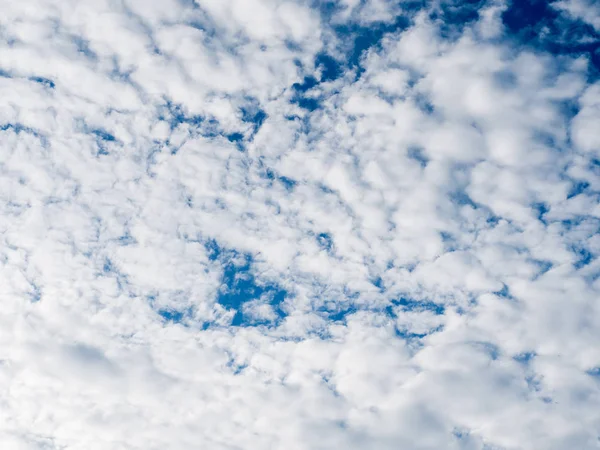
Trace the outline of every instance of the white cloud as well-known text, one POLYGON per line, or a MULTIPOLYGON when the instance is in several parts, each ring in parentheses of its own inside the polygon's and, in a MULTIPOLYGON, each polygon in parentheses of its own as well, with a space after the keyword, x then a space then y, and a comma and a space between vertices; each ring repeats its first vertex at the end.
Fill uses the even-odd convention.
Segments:
POLYGON ((600 151, 600 140, 594 130, 594 123, 597 123, 600 113, 600 85, 596 84, 589 86, 581 97, 580 102, 581 108, 573 121, 572 136, 574 143, 578 149, 587 152, 591 152, 597 155, 600 151))
POLYGON ((600 30, 600 8, 593 2, 585 0, 561 0, 552 4, 552 7, 560 11, 564 11, 570 16, 588 23, 593 26, 596 30, 600 30))

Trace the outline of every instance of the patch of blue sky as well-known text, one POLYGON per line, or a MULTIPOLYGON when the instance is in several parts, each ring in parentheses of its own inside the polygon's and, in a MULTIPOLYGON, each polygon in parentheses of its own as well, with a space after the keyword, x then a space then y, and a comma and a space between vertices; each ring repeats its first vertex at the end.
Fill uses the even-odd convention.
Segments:
POLYGON ((343 70, 341 65, 336 59, 329 55, 325 53, 320 53, 316 55, 314 64, 316 68, 320 74, 320 81, 325 82, 332 81, 338 78, 343 74, 343 70))
POLYGON ((174 103, 167 99, 160 109, 158 116, 159 120, 163 120, 169 123, 171 130, 173 130, 181 124, 186 124, 194 126, 198 126, 204 122, 205 118, 200 115, 188 115, 182 106, 174 103))
MULTIPOLYGON (((357 76, 360 76, 364 70, 361 65, 361 59, 369 49, 378 48, 384 36, 389 33, 395 33, 405 29, 410 25, 410 20, 404 15, 399 15, 390 22, 377 22, 366 25, 354 22, 346 23, 332 26, 332 29, 340 43, 340 48, 343 54, 343 58, 339 61, 328 55, 322 54, 317 55, 314 65, 322 71, 322 81, 331 81, 337 79, 348 69, 356 69, 357 76)), ((410 9, 410 3, 403 10, 406 14, 410 9)), ((415 5, 421 6, 418 2, 415 5)))
POLYGON ((129 231, 125 231, 122 235, 117 238, 117 241, 119 245, 124 246, 135 245, 138 241, 131 235, 129 231))
POLYGON ((55 82, 50 79, 38 76, 34 76, 29 78, 29 80, 42 85, 47 88, 54 89, 56 85, 55 86, 55 82))
POLYGON ((417 93, 413 96, 413 100, 416 106, 424 113, 428 115, 434 114, 436 110, 433 104, 426 96, 420 93, 417 93))
POLYGON ((199 3, 193 0, 177 0, 183 5, 195 11, 184 19, 186 25, 203 32, 204 40, 205 45, 209 44, 211 39, 217 38, 218 29, 218 25, 214 23, 209 14, 201 7, 199 3))
POLYGON ((380 292, 383 292, 385 290, 385 286, 383 278, 379 276, 375 277, 371 280, 371 282, 372 284, 380 290, 380 292))
POLYGON ((330 322, 340 322, 345 323, 350 316, 360 311, 367 311, 376 312, 380 310, 368 304, 363 304, 360 300, 360 294, 347 288, 340 289, 331 287, 321 283, 319 286, 315 286, 319 291, 313 301, 313 311, 325 319, 330 322))
POLYGON ((525 381, 529 390, 533 392, 538 392, 542 391, 542 381, 539 376, 538 376, 534 374, 530 374, 524 377, 525 381))
POLYGON ((440 231, 439 234, 443 243, 446 252, 450 252, 455 251, 459 249, 458 241, 456 237, 451 233, 444 231, 440 231))
POLYGON ((478 341, 471 344, 471 345, 480 350, 484 353, 488 355, 491 360, 496 360, 500 357, 501 353, 500 348, 496 345, 489 342, 478 341))
POLYGON ((260 108, 260 104, 254 99, 250 99, 249 103, 241 108, 242 117, 242 121, 247 123, 252 124, 252 136, 254 136, 260 129, 267 118, 267 114, 264 110, 260 108))
MULTIPOLYGON (((194 311, 192 307, 182 308, 178 308, 172 305, 168 306, 161 304, 161 306, 156 305, 158 293, 154 293, 146 296, 146 299, 149 305, 153 308, 156 313, 165 323, 178 324, 184 326, 189 326, 189 319, 191 319, 194 311)), ((203 326, 204 330, 207 326, 203 326)))
POLYGON ((422 148, 416 147, 410 147, 408 150, 408 156, 411 160, 412 159, 418 163, 421 167, 425 168, 429 162, 429 159, 422 148))
POLYGON ((575 253, 576 259, 573 265, 574 265, 575 269, 580 269, 588 265, 595 259, 595 255, 586 248, 582 246, 576 246, 571 250, 575 253))
POLYGON ((284 186, 288 191, 290 191, 294 189, 294 188, 298 183, 297 181, 285 176, 279 176, 278 179, 284 186))
POLYGON ((311 112, 318 110, 320 106, 321 98, 309 92, 315 87, 318 86, 319 82, 314 76, 310 75, 305 77, 301 83, 294 83, 292 86, 292 92, 291 103, 298 105, 301 108, 311 112))
MULTIPOLYGON (((255 100, 251 99, 246 106, 240 108, 242 121, 252 126, 249 137, 244 130, 229 132, 224 130, 218 120, 212 117, 208 117, 198 114, 188 115, 182 106, 167 100, 163 106, 159 109, 158 118, 167 122, 172 131, 182 124, 188 125, 190 133, 208 138, 214 138, 221 137, 236 145, 236 148, 242 152, 245 148, 245 141, 252 141, 255 134, 259 131, 267 117, 266 113, 255 100)), ((174 154, 178 152, 179 148, 172 148, 170 153, 174 154)))
POLYGON ((547 204, 543 202, 537 202, 533 204, 532 203, 532 208, 536 214, 537 219, 541 222, 546 225, 547 223, 545 216, 550 210, 547 204))
POLYGON ((230 369, 232 374, 234 375, 238 375, 242 374, 244 370, 248 367, 248 364, 242 362, 236 361, 238 360, 234 357, 230 355, 230 357, 226 365, 226 367, 230 369))
POLYGON ((44 134, 33 128, 29 127, 17 122, 18 123, 7 123, 0 125, 0 131, 12 131, 17 134, 24 133, 29 134, 38 138, 40 143, 42 147, 46 148, 48 145, 48 139, 44 134))
POLYGON ((406 329, 395 327, 394 331, 396 336, 401 339, 405 340, 411 343, 418 343, 418 341, 432 334, 443 330, 443 326, 441 325, 425 332, 418 333, 414 332, 411 332, 406 329))
POLYGON ((532 279, 534 280, 544 275, 553 268, 553 266, 552 262, 545 260, 539 260, 533 259, 529 261, 538 268, 538 272, 534 275, 532 279))
POLYGON ((84 56, 89 59, 94 60, 98 59, 97 55, 91 48, 89 41, 85 39, 80 36, 72 36, 71 41, 74 45, 78 53, 84 56))
POLYGON ((392 300, 391 304, 397 307, 401 307, 402 310, 407 311, 430 311, 437 315, 443 315, 445 312, 445 307, 444 305, 427 300, 421 300, 413 299, 405 297, 401 297, 398 299, 392 300))
POLYGON ((318 85, 318 81, 314 76, 310 75, 305 77, 301 83, 295 83, 292 85, 292 89, 299 92, 305 92, 313 88, 318 85))
POLYGON ((165 321, 170 322, 176 323, 180 323, 183 321, 184 317, 184 312, 170 309, 159 309, 157 312, 165 321))
POLYGON ((568 232, 574 230, 583 225, 597 230, 597 232, 600 231, 600 219, 587 215, 579 214, 571 217, 572 218, 562 220, 559 222, 564 231, 568 232))
POLYGON ((334 245, 333 238, 331 234, 329 233, 320 233, 316 236, 317 242, 318 244, 321 249, 326 251, 329 253, 333 251, 334 245))
POLYGON ((331 21, 332 17, 337 13, 343 11, 344 7, 339 1, 335 0, 313 0, 311 3, 311 7, 318 11, 326 23, 331 21))
MULTIPOLYGON (((431 312, 438 316, 444 315, 446 310, 445 306, 440 304, 425 300, 419 300, 403 297, 391 301, 390 304, 383 309, 382 313, 392 320, 399 318, 403 313, 426 312, 431 312)), ((443 325, 439 325, 430 329, 419 332, 411 331, 409 328, 394 326, 394 330, 396 337, 414 343, 418 343, 418 341, 432 334, 443 330, 443 325)))
POLYGON ((479 13, 486 0, 459 0, 455 1, 444 1, 437 3, 428 17, 433 20, 437 21, 440 34, 443 38, 448 39, 458 38, 464 30, 464 28, 479 19, 479 13))
POLYGON ((284 302, 289 295, 288 291, 276 283, 263 281, 256 278, 253 268, 253 257, 248 254, 244 254, 234 250, 222 248, 215 240, 210 240, 205 243, 209 259, 220 264, 223 270, 221 280, 221 287, 218 292, 216 301, 226 309, 235 312, 231 324, 238 327, 253 326, 271 323, 271 320, 257 318, 245 309, 249 302, 256 301, 265 301, 270 305, 278 320, 286 316, 284 302))
POLYGON ((97 156, 105 156, 110 154, 110 148, 109 144, 113 144, 118 142, 115 136, 103 129, 92 129, 87 131, 96 137, 97 151, 97 156))
POLYGON ((115 57, 113 60, 113 68, 110 73, 110 78, 119 82, 128 84, 131 86, 142 95, 144 95, 140 90, 139 86, 134 80, 131 75, 136 71, 130 68, 127 70, 122 69, 118 61, 115 57))
POLYGON ((89 131, 96 136, 99 139, 106 142, 116 142, 116 139, 114 135, 103 129, 93 129, 89 131))
POLYGON ((587 375, 588 375, 600 381, 600 367, 595 367, 590 369, 589 369, 586 371, 587 375))
POLYGON ((503 283, 502 289, 498 290, 500 291, 495 291, 494 294, 500 297, 507 299, 513 299, 513 297, 510 292, 508 285, 504 284, 503 283))
POLYGON ((225 135, 225 136, 230 142, 234 142, 237 143, 242 142, 244 138, 244 134, 239 132, 233 132, 235 133, 230 133, 225 135))
POLYGON ((567 199, 570 199, 578 195, 582 194, 586 192, 590 186, 590 182, 583 180, 573 180, 571 186, 571 187, 567 195, 567 199))
POLYGON ((125 292, 131 296, 132 294, 129 290, 130 284, 127 275, 121 272, 111 259, 107 257, 103 262, 101 276, 112 277, 115 279, 118 288, 120 292, 125 292))
POLYGON ((507 69, 504 69, 494 72, 492 79, 495 85, 502 89, 506 91, 514 89, 518 86, 518 80, 516 74, 512 71, 507 69))
MULTIPOLYGON (((321 83, 334 81, 341 77, 349 70, 356 70, 356 76, 360 76, 364 70, 360 64, 362 56, 371 48, 378 48, 383 38, 387 34, 406 29, 410 24, 410 20, 404 15, 399 15, 389 22, 380 21, 366 25, 355 22, 333 24, 331 28, 338 42, 337 49, 342 54, 334 55, 323 52, 318 53, 314 60, 314 66, 316 73, 305 76, 301 83, 295 83, 291 86, 294 93, 291 101, 311 113, 320 108, 321 97, 306 94, 321 83)), ((343 9, 337 2, 321 2, 317 5, 324 19, 329 22, 335 13, 343 9)), ((424 3, 418 2, 403 4, 403 14, 409 13, 412 7, 416 12, 424 3)))
POLYGON ((295 103, 301 108, 306 110, 310 112, 312 112, 320 108, 320 100, 315 98, 307 97, 299 97, 292 102, 295 103))
POLYGON ((508 7, 502 14, 502 21, 512 34, 521 34, 521 39, 532 39, 537 38, 543 26, 547 26, 558 19, 559 15, 557 11, 551 7, 550 2, 543 0, 510 0, 508 7))
POLYGON ((106 274, 110 273, 114 271, 114 267, 112 261, 108 258, 106 258, 103 265, 103 272, 106 274))
POLYGON ((279 174, 272 169, 266 168, 264 171, 264 176, 272 182, 276 182, 282 185, 287 191, 291 191, 295 188, 298 183, 297 181, 293 179, 279 174))
POLYGON ((524 352, 513 356, 513 359, 517 362, 524 365, 528 365, 536 356, 536 352, 524 352))
POLYGON ((455 427, 457 428, 454 428, 452 433, 455 438, 462 441, 467 440, 468 440, 470 436, 470 431, 467 429, 461 428, 455 427))
POLYGON ((571 18, 559 12, 548 0, 512 0, 502 15, 502 19, 507 31, 507 38, 515 42, 520 47, 526 46, 541 51, 556 55, 587 56, 591 64, 589 73, 590 81, 600 76, 600 34, 590 25, 580 20, 571 18))
POLYGON ((351 67, 359 66, 361 58, 371 48, 378 47, 384 35, 388 33, 392 33, 408 28, 409 22, 405 17, 400 16, 396 18, 394 22, 388 24, 383 23, 368 27, 360 26, 355 28, 353 27, 343 30, 339 28, 336 31, 340 34, 350 33, 353 37, 353 44, 349 54, 348 62, 351 67))
POLYGON ((4 131, 11 130, 18 134, 19 133, 24 132, 34 134, 36 134, 35 130, 34 130, 19 123, 5 123, 7 124, 0 125, 0 131, 4 131))
POLYGON ((335 310, 322 310, 321 313, 326 316, 327 319, 332 322, 345 322, 348 316, 352 315, 359 311, 358 307, 352 306, 348 307, 342 307, 335 310))
POLYGON ((467 193, 463 190, 457 190, 449 194, 451 200, 455 203, 462 206, 467 205, 472 207, 476 209, 478 208, 478 206, 467 193))
POLYGON ((33 282, 30 283, 31 289, 29 295, 30 300, 32 303, 36 303, 40 301, 42 297, 42 291, 39 285, 33 282))

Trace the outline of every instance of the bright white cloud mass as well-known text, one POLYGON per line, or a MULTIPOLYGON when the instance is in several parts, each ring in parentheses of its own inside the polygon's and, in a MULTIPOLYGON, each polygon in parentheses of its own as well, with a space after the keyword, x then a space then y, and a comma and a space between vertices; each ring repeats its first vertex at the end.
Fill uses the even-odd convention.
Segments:
POLYGON ((600 449, 600 8, 591 0, 388 1, 383 0, 0 0, 0 449, 403 449, 484 449, 581 450, 600 449))

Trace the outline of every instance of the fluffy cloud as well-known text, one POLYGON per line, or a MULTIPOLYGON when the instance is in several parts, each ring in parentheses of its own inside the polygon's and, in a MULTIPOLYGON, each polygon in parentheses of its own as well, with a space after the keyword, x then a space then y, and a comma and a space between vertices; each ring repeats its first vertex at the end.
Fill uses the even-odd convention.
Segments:
POLYGON ((152 1, 60 2, 30 0, 18 3, 3 1, 0 23, 0 231, 0 444, 7 449, 71 448, 102 449, 215 448, 594 449, 600 437, 599 263, 599 105, 597 25, 576 0, 549 5, 492 1, 470 6, 443 0, 424 4, 377 1, 152 1))

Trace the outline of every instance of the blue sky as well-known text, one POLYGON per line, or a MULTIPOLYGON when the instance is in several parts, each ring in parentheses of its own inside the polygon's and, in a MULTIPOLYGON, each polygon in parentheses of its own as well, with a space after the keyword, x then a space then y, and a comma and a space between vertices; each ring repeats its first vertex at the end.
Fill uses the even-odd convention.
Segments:
POLYGON ((440 449, 596 449, 600 447, 600 109, 600 5, 590 0, 389 1, 385 0, 137 0, 109 1, 0 0, 0 209, 0 447, 10 449, 440 449))

